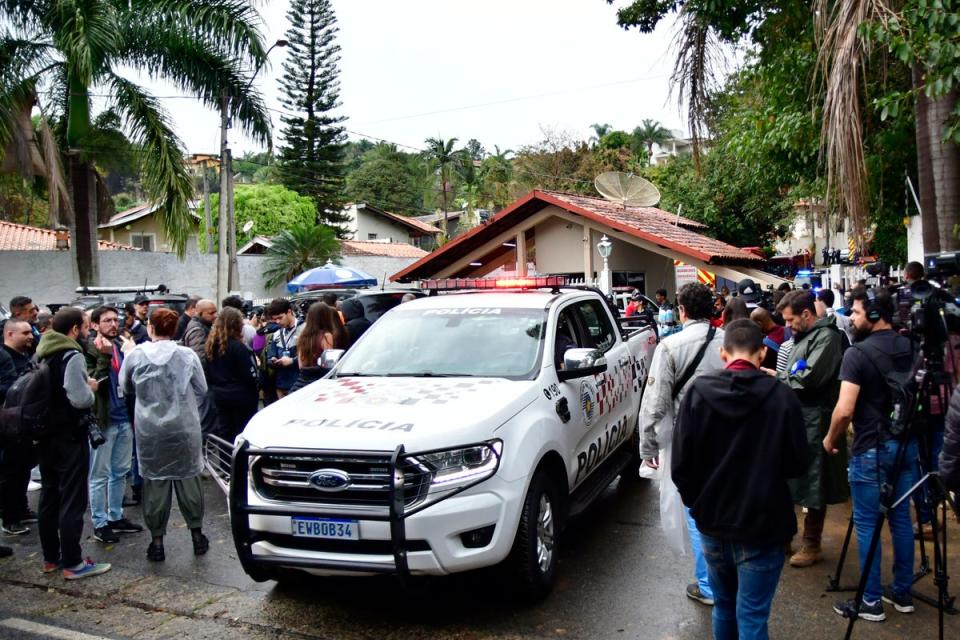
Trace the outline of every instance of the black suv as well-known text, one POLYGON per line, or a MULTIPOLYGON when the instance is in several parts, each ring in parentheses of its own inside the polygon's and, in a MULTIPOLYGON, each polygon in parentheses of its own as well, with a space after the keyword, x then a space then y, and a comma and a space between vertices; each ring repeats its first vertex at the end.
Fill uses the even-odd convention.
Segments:
POLYGON ((411 294, 417 297, 422 297, 426 295, 418 290, 389 290, 367 289, 323 289, 297 293, 289 299, 300 309, 301 314, 305 314, 308 307, 315 302, 321 299, 323 295, 330 293, 337 295, 338 303, 348 299, 355 298, 363 304, 365 317, 372 323, 388 311, 400 304, 404 295, 411 294))

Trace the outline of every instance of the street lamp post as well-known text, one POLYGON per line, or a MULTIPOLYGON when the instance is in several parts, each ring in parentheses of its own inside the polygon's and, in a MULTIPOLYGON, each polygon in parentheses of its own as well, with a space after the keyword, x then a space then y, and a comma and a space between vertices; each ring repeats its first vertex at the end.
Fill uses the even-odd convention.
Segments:
MULTIPOLYGON (((229 113, 229 96, 225 89, 221 96, 221 144, 220 167, 220 194, 218 228, 217 293, 218 301, 226 297, 231 290, 239 289, 239 273, 237 261, 236 232, 232 167, 232 158, 226 131, 230 128, 229 113)), ((263 62, 258 66, 245 86, 242 93, 246 93, 259 72, 263 67, 270 52, 277 47, 284 47, 289 44, 287 40, 279 39, 264 54, 263 62)))
POLYGON ((608 259, 612 252, 613 244, 604 234, 601 239, 597 244, 597 249, 599 254, 603 259, 603 267, 600 276, 599 288, 604 295, 609 296, 612 290, 611 275, 609 268, 608 259))

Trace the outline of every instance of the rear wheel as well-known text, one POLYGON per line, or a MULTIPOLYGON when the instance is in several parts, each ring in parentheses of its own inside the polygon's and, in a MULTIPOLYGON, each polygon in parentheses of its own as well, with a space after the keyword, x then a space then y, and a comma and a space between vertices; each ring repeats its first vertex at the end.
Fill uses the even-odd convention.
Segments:
POLYGON ((544 471, 540 469, 534 477, 526 495, 516 536, 510 555, 507 560, 514 588, 522 598, 538 601, 550 593, 556 578, 560 532, 559 514, 561 505, 556 487, 544 471))

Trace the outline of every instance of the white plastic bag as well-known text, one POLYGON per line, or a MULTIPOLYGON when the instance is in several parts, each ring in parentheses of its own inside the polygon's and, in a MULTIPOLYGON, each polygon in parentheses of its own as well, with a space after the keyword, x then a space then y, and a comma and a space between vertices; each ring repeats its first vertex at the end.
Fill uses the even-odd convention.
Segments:
POLYGON ((673 482, 670 472, 671 464, 671 448, 668 444, 667 448, 660 450, 659 464, 660 482, 660 504, 661 526, 666 538, 668 546, 676 555, 685 556, 690 553, 690 543, 685 511, 679 491, 673 482))

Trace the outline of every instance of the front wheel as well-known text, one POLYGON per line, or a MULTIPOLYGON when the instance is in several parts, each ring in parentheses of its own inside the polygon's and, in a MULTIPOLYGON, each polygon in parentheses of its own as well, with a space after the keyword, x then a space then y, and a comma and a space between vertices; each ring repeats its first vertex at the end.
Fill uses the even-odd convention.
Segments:
POLYGON ((560 500, 554 484, 542 470, 535 475, 526 495, 513 547, 507 560, 514 588, 522 598, 534 601, 544 598, 551 590, 556 578, 560 532, 559 512, 560 500))

